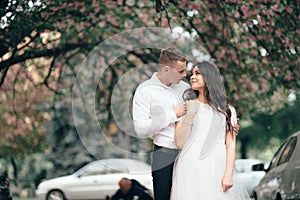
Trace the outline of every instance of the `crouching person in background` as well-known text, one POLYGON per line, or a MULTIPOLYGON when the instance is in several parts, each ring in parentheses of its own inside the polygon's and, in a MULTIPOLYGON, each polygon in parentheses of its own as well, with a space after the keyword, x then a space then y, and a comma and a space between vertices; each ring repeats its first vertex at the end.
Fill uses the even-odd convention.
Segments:
POLYGON ((153 198, 151 197, 148 189, 142 185, 137 181, 133 179, 129 179, 124 177, 119 181, 119 185, 120 189, 118 189, 116 193, 111 197, 107 196, 106 199, 107 200, 121 200, 119 199, 128 200, 153 200, 153 198))

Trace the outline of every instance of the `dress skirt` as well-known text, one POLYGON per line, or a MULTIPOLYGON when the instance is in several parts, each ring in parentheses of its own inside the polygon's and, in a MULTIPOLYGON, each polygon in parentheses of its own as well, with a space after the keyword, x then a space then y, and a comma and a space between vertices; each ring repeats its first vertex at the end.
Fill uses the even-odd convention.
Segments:
POLYGON ((225 133, 225 122, 224 125, 224 129, 210 152, 206 157, 200 157, 200 154, 202 147, 206 141, 206 136, 209 136, 209 128, 211 123, 215 118, 212 109, 206 105, 201 105, 195 117, 192 130, 191 137, 179 154, 174 164, 173 177, 173 182, 171 192, 171 200, 241 200, 250 199, 244 187, 240 185, 236 176, 233 176, 233 187, 225 192, 223 192, 221 183, 224 173, 226 165, 226 156, 225 133))

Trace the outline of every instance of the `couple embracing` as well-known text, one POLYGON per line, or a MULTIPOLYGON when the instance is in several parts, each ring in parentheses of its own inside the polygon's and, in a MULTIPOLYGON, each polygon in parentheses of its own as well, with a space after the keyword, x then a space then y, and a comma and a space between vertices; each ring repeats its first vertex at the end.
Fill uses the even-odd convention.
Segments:
POLYGON ((152 172, 155 200, 194 200, 198 199, 223 200, 250 199, 241 186, 234 181, 234 165, 236 154, 236 137, 239 127, 237 123, 235 109, 226 102, 226 97, 218 68, 213 64, 207 61, 197 62, 193 66, 189 84, 181 80, 186 77, 186 66, 187 62, 181 52, 174 48, 168 48, 161 51, 158 71, 153 74, 151 78, 142 83, 136 90, 133 101, 133 120, 136 133, 140 136, 153 138, 154 147, 152 157, 152 172), (191 91, 196 94, 194 99, 185 101, 184 95, 191 91))

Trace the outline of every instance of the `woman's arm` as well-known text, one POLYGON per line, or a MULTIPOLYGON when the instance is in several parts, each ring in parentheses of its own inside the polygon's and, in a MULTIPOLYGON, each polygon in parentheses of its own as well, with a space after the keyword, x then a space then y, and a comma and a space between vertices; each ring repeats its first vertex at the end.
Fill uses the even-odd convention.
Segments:
POLYGON ((188 140, 190 136, 192 124, 192 122, 188 122, 184 120, 183 122, 180 121, 176 122, 175 135, 174 134, 175 143, 178 149, 182 149, 185 144, 188 140))
POLYGON ((223 192, 225 192, 233 186, 233 180, 232 180, 234 168, 235 161, 236 155, 236 135, 232 132, 228 132, 226 135, 226 140, 225 138, 226 144, 226 166, 224 174, 222 180, 222 186, 223 192))
POLYGON ((191 100, 186 102, 187 112, 183 120, 184 121, 180 121, 176 122, 175 132, 174 137, 176 146, 180 149, 182 149, 190 137, 191 132, 195 114, 198 110, 198 105, 196 101, 197 100, 191 100))

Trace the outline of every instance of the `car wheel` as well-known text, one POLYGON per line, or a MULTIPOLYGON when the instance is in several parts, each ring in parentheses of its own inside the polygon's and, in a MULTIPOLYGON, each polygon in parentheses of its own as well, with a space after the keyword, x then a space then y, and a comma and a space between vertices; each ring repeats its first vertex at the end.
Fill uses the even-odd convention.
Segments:
POLYGON ((66 199, 62 191, 57 190, 53 190, 49 192, 47 196, 46 200, 66 200, 66 199))

